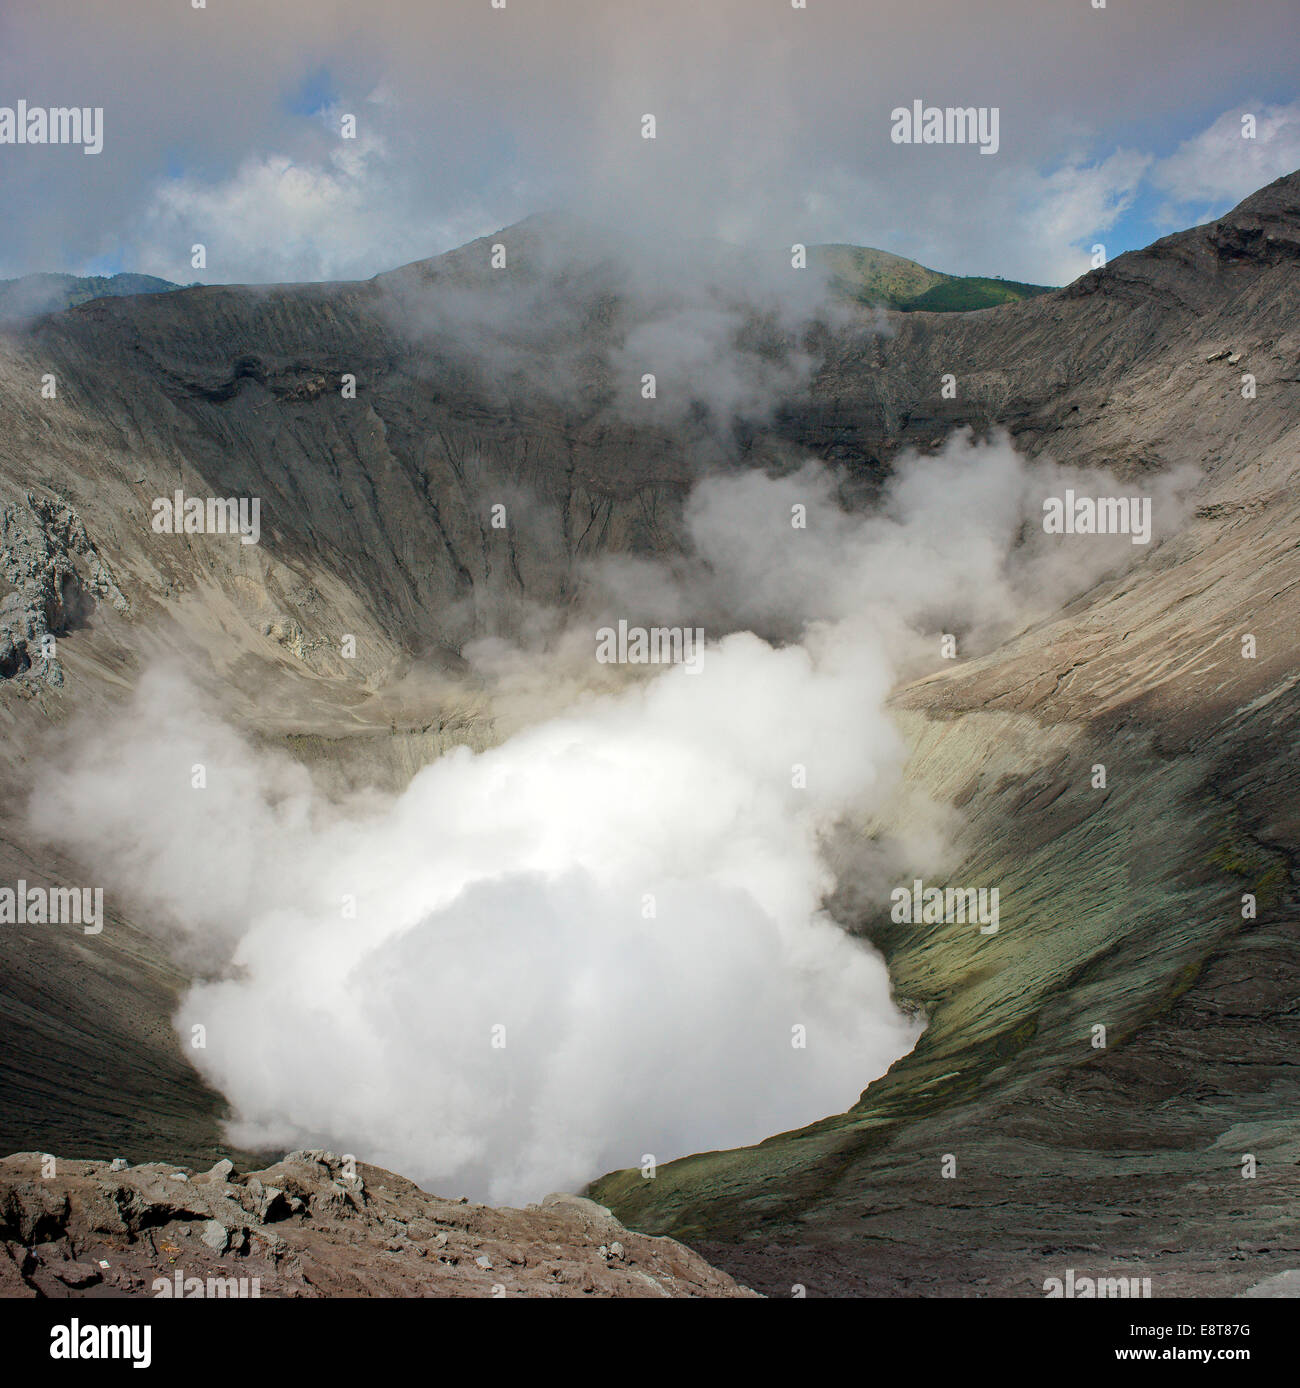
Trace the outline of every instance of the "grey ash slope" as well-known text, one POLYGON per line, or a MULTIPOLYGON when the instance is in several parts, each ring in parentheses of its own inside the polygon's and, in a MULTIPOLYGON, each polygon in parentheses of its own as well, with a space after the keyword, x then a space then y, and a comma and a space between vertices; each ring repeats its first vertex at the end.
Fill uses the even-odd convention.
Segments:
MULTIPOLYGON (((958 407, 975 425, 1004 419, 1023 445, 1077 461, 1113 460, 1131 475, 1182 461, 1205 469, 1194 522, 1135 569, 991 654, 901 691, 895 701, 914 741, 911 777, 964 809, 967 856, 950 880, 1002 883, 1002 932, 984 941, 962 926, 898 927, 868 912, 863 927, 885 948, 899 993, 927 1002, 933 1021, 923 1039, 844 1116, 741 1152, 696 1157, 661 1170, 653 1186, 616 1173, 594 1189, 633 1223, 694 1238, 720 1264, 773 1294, 797 1279, 817 1293, 1041 1294, 1044 1279, 1070 1267, 1099 1274, 1151 1276, 1156 1295, 1237 1292, 1298 1261, 1289 1215, 1300 1189, 1297 975, 1297 689, 1295 632, 1300 628, 1300 274, 1300 181, 1293 176, 1263 190, 1222 222, 1169 238, 1053 295, 998 313, 998 325, 903 323, 864 381, 885 415, 884 391, 947 365, 985 371, 977 402, 958 407), (1091 790, 1091 768, 1106 763, 1109 790, 1091 790), (1242 894, 1258 898, 1259 919, 1242 920, 1242 894), (1244 372, 1257 377, 1258 399, 1242 399, 1244 372), (1241 635, 1256 636, 1258 657, 1242 659, 1241 635), (957 1158, 957 1177, 941 1178, 944 1155, 957 1158), (1095 1025, 1107 1027, 1107 1049, 1093 1049, 1095 1025), (1248 1154, 1259 1174, 1242 1178, 1248 1154)), ((928 433, 938 421, 899 409, 891 422, 897 440, 928 433)))
MULTIPOLYGON (((1295 1008, 1274 977, 1295 967, 1295 669, 1300 411, 1300 175, 1266 187, 1218 222, 1168 238, 1056 292, 981 313, 890 315, 888 335, 863 322, 819 338, 820 370, 771 422, 728 437, 698 418, 673 429, 636 428, 612 409, 605 354, 628 323, 606 277, 565 281, 562 311, 517 320, 507 291, 492 331, 512 370, 485 372, 445 307, 481 273, 485 244, 363 284, 186 290, 142 299, 98 300, 0 340, 0 496, 23 551, 52 559, 7 576, 25 623, 58 632, 61 686, 37 657, 0 684, 0 881, 83 880, 77 864, 55 861, 24 829, 20 803, 46 737, 76 711, 107 709, 160 653, 179 654, 238 719, 325 767, 350 758, 394 785, 451 742, 494 739, 487 712, 384 699, 416 656, 454 666, 469 635, 513 623, 526 599, 564 603, 580 556, 605 551, 671 553, 681 499, 702 467, 782 464, 806 450, 873 484, 902 447, 933 445, 953 427, 1007 427, 1024 450, 1135 476, 1189 461, 1204 470, 1196 522, 1133 570, 997 652, 899 692, 917 783, 964 808, 970 852, 954 881, 1002 880, 1014 919, 989 947, 936 930, 897 938, 863 908, 903 994, 928 1002, 934 1021, 922 1044, 848 1114, 761 1147, 668 1165, 653 1184, 615 1174, 598 1189, 628 1224, 689 1235, 750 1284, 773 1290, 1031 1290, 1043 1258, 1148 1260, 1173 1247, 1166 1289, 1227 1289, 1295 1256, 1282 1249, 1235 1268, 1226 1252, 1262 1245, 1296 1179, 1295 1008), (247 548, 189 536, 162 550, 148 532, 149 501, 182 486, 188 494, 263 497, 263 544, 247 548), (505 546, 487 530, 487 508, 505 492, 533 498, 505 546), (1102 759, 1118 769, 1106 800, 1089 795, 1085 768, 1102 759), (1258 890, 1263 923, 1245 929, 1234 904, 1243 890, 1258 890), (49 517, 75 514, 88 548, 68 546, 49 517), (1238 1148, 1262 1155, 1257 1181, 1236 1175, 1238 1148), (338 633, 365 632, 356 662, 338 657, 338 633), (939 1182, 938 1156, 957 1151, 961 1179, 939 1182), (1258 659, 1233 656, 1240 631, 1258 635, 1258 659), (1115 1038, 1103 1055, 1087 1044, 1095 1020, 1115 1038), (44 372, 60 381, 56 402, 39 397, 44 372), (938 396, 946 372, 960 381, 956 401, 938 396), (1242 372, 1257 377, 1258 399, 1241 399, 1242 372), (357 375, 357 400, 339 396, 342 374, 357 375)), ((207 1163, 220 1154, 219 1104, 188 1068, 167 1020, 182 979, 151 938, 148 922, 113 918, 93 948, 69 934, 8 927, 0 935, 0 1149, 207 1163)), ((518 232, 527 257, 546 223, 518 232)))

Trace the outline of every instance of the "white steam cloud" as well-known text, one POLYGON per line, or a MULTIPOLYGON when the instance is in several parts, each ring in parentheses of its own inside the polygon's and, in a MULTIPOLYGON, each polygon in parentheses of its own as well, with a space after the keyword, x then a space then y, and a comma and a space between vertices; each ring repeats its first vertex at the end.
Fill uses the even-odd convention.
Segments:
MULTIPOLYGON (((786 644, 714 625, 701 674, 673 668, 607 693, 574 692, 567 708, 477 755, 461 747, 421 770, 403 793, 328 801, 302 766, 233 730, 174 674, 152 672, 118 727, 93 729, 38 787, 32 809, 38 830, 96 865, 109 888, 161 931, 198 976, 176 1019, 183 1037, 202 1024, 207 1048, 186 1052, 234 1106, 231 1140, 249 1146, 325 1145, 401 1171, 433 1188, 501 1201, 531 1200, 618 1167, 749 1142, 841 1110, 915 1043, 921 1024, 895 1005, 883 959, 828 917, 823 905, 837 886, 826 848, 836 826, 887 806, 906 756, 885 705, 899 669, 954 621, 989 632, 1031 612, 1026 600, 1064 586, 1062 550, 1025 539, 1062 470, 1032 470, 1003 442, 980 447, 959 436, 939 458, 908 460, 872 515, 845 514, 824 470, 710 481, 697 490, 689 515, 695 553, 653 590, 667 601, 696 601, 758 630, 797 627, 786 644), (793 504, 808 506, 808 529, 790 526, 793 504), (206 766, 207 789, 190 787, 194 764, 206 766)), ((1133 554, 1096 542, 1073 546, 1076 587, 1133 554)), ((594 652, 593 630, 573 628, 556 659, 557 679, 569 681, 578 642, 594 652)))
POLYGON ((829 336, 838 330, 889 332, 884 316, 838 300, 823 266, 793 270, 789 252, 749 251, 701 238, 651 238, 603 223, 561 214, 543 214, 463 248, 440 262, 408 266, 379 278, 378 308, 410 345, 412 359, 434 361, 442 373, 454 362, 462 386, 501 406, 511 400, 534 411, 542 403, 565 408, 574 416, 662 431, 688 425, 702 434, 728 438, 737 423, 759 424, 806 391, 829 336), (494 253, 506 257, 499 270, 491 268, 494 253), (654 377, 653 396, 647 395, 646 376, 654 377))

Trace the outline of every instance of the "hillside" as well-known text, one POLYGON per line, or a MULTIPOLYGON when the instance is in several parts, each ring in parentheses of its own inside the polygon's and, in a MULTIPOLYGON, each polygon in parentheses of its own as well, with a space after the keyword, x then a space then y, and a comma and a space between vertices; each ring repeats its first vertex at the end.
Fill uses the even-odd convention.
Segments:
MULTIPOLYGON (((835 292, 866 306, 878 304, 906 311, 965 311, 1015 301, 1046 291, 1045 287, 992 278, 954 276, 926 269, 915 262, 882 251, 847 245, 812 246, 811 261, 829 268, 835 292)), ((121 273, 111 276, 74 276, 69 274, 41 273, 0 281, 0 323, 20 323, 46 313, 62 311, 100 298, 162 293, 176 290, 182 286, 147 274, 121 273)), ((547 224, 544 219, 531 219, 531 223, 547 224)))
POLYGON ((966 855, 952 881, 1000 881, 1018 924, 983 944, 957 926, 900 929, 876 912, 863 927, 886 952, 899 994, 926 1002, 932 1020, 919 1045, 843 1115, 750 1149, 697 1156, 660 1170, 653 1184, 616 1172, 592 1191, 637 1227, 676 1232, 755 1287, 774 1293, 788 1281, 786 1247, 796 1245, 810 1294, 1040 1295, 1044 1280, 1071 1265, 1152 1275, 1158 1296, 1237 1292, 1296 1261, 1275 1236, 1277 1213, 1300 1194, 1293 1053, 1300 1038, 1287 982, 1300 964, 1295 885, 1300 845, 1294 742, 1299 718, 1292 634, 1300 617, 1296 456, 1300 438, 1300 381, 1291 364, 1300 345, 1300 175, 1258 192, 1220 221, 1166 238, 1064 288, 987 318, 903 319, 828 418, 888 421, 892 444, 938 435, 957 420, 1008 424, 1023 447, 1113 467, 1134 480, 1182 461, 1203 470, 1193 523, 1136 568, 991 653, 898 691, 894 704, 914 746, 909 776, 964 812, 966 855), (947 414, 892 404, 917 398, 948 362, 965 362, 970 397, 947 414), (1124 769, 1104 795, 1091 789, 1097 763, 1124 769), (1243 1180, 1244 1153, 1259 1160, 1259 1177, 1243 1180), (1258 636, 1259 655, 1242 658, 1245 632, 1258 636), (1259 917, 1242 919, 1247 893, 1259 917))
POLYGON ((122 273, 111 276, 92 276, 80 277, 67 274, 40 273, 0 281, 0 323, 22 321, 42 314, 60 311, 99 298, 168 292, 181 286, 150 275, 122 273))
MULTIPOLYGON (((1190 522, 1128 570, 990 652, 898 689, 893 704, 911 750, 908 781, 964 817, 957 881, 1003 881, 1007 927, 991 940, 938 925, 896 930, 868 903, 845 912, 885 953, 898 993, 930 1011, 922 1041, 847 1112, 759 1145, 608 1174, 592 1190, 629 1228, 685 1239, 737 1280, 764 1292, 1030 1294, 1063 1266, 1120 1266, 1160 1278, 1159 1295, 1232 1293, 1296 1262, 1277 1225, 1300 1192, 1296 1015, 1289 981, 1300 968, 1300 772, 1296 771, 1300 396, 1300 174, 1265 187, 1226 215, 992 314, 892 312, 791 341, 758 312, 744 330, 763 369, 803 354, 816 361, 774 404, 733 429, 720 428, 706 397, 650 423, 615 408, 619 357, 639 313, 605 260, 548 248, 546 225, 513 229, 365 283, 190 289, 96 300, 0 336, 0 488, 5 587, 0 593, 0 881, 88 880, 84 866, 34 840, 23 805, 51 738, 76 714, 107 719, 156 660, 183 659, 232 722, 326 775, 359 768, 371 785, 399 786, 446 748, 499 741, 506 714, 487 703, 448 703, 437 683, 402 682, 413 667, 458 672, 467 643, 572 601, 582 558, 676 555, 689 487, 709 469, 787 468, 806 455, 838 464, 868 496, 905 448, 935 449, 954 429, 1007 429, 1021 451, 1140 480, 1185 464, 1200 473, 1190 522), (261 497, 266 521, 257 547, 150 532, 150 503, 183 487, 188 494, 261 497), (529 495, 528 524, 492 531, 493 503, 529 495), (498 283, 485 268, 496 241, 520 251, 498 283), (1110 790, 1094 795, 1089 771, 1109 764, 1110 790), (362 633, 355 660, 339 654, 342 633, 362 633), (1241 1179, 1242 1153, 1259 1157, 1259 1178, 1241 1179), (1257 896, 1258 918, 1242 920, 1242 893, 1257 896)), ((225 1104, 192 1067, 170 1022, 191 973, 162 947, 155 921, 114 908, 93 948, 77 935, 9 923, 0 933, 0 1149, 208 1167, 220 1157, 258 1166, 221 1135, 225 1104)), ((951 286, 905 261, 848 258, 854 274, 883 277, 909 303, 951 286)), ((691 377, 706 377, 708 338, 691 377)))
POLYGON ((883 251, 843 244, 829 244, 810 248, 810 260, 830 271, 834 291, 864 306, 880 305, 902 311, 963 312, 1014 302, 1049 292, 1049 287, 993 278, 970 276, 956 276, 928 269, 911 260, 883 251))

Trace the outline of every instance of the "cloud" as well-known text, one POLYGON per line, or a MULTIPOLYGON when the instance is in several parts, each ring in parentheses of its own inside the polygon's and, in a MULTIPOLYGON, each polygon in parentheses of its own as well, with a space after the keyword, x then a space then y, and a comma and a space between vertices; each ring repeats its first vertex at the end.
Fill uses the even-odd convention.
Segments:
POLYGON ((52 0, 37 12, 4 15, 0 92, 48 103, 105 106, 105 153, 72 161, 56 149, 3 152, 7 218, 0 242, 1 272, 79 268, 99 256, 117 256, 127 268, 188 278, 189 220, 211 224, 231 251, 205 278, 258 280, 375 273, 556 206, 643 227, 767 246, 846 240, 908 254, 944 271, 1053 278, 1126 187, 1112 152, 1143 145, 1142 131, 1186 133, 1209 93, 1295 88, 1295 50, 1275 38, 1293 20, 1291 0, 1255 0, 1249 25, 1215 0, 1151 0, 1139 7, 1043 6, 1035 0, 927 0, 883 19, 851 0, 821 0, 803 11, 736 0, 614 8, 594 0, 447 7, 392 0, 359 9, 345 0, 226 0, 198 12, 169 0, 138 0, 123 14, 52 0), (888 112, 913 101, 999 106, 1002 147, 993 159, 969 149, 891 145, 888 112), (361 112, 380 139, 360 171, 340 166, 291 98, 323 70, 344 109, 361 112), (658 116, 658 139, 639 138, 643 113, 658 116), (169 193, 163 171, 181 171, 169 193))
POLYGON ((1153 160, 1150 156, 1134 150, 1119 149, 1103 159, 1092 162, 1068 162, 1045 175, 1031 174, 1021 179, 1020 194, 1025 238, 1029 247, 1023 261, 1022 277, 1036 283, 1067 283, 1092 268, 1091 245, 1093 238, 1111 229, 1134 204, 1143 179, 1153 160))
POLYGON ((444 266, 418 267, 383 277, 380 311, 409 345, 414 370, 423 359, 455 360, 465 386, 487 399, 555 403, 583 417, 625 427, 676 431, 674 444, 698 464, 705 455, 735 454, 733 431, 737 423, 756 426, 806 391, 829 334, 848 327, 862 333, 880 327, 875 317, 832 296, 828 272, 814 265, 794 269, 788 247, 764 254, 697 237, 655 235, 572 216, 554 214, 529 219, 497 240, 473 245, 444 266), (504 263, 490 269, 499 245, 504 263))
MULTIPOLYGON (((388 112, 361 119, 355 139, 337 137, 344 111, 335 107, 319 116, 321 126, 331 131, 331 143, 300 158, 281 153, 248 155, 229 177, 211 182, 191 174, 163 181, 152 192, 131 238, 141 262, 155 265, 162 276, 186 283, 196 278, 234 282, 360 279, 470 237, 484 218, 480 208, 465 205, 454 217, 434 221, 415 212, 406 183, 407 174, 393 156, 390 142, 378 130, 388 112), (191 267, 191 245, 204 244, 208 263, 200 274, 191 267), (375 233, 384 225, 382 241, 375 233)), ((388 107, 391 101, 375 96, 375 106, 388 107)))
MULTIPOLYGON (((853 515, 839 503, 836 474, 814 465, 782 477, 752 473, 702 484, 688 510, 691 551, 655 591, 662 602, 704 605, 714 616, 701 671, 672 666, 601 692, 582 688, 578 659, 594 670, 594 613, 612 598, 597 567, 558 656, 526 656, 536 682, 564 688, 568 697, 486 752, 457 748, 422 769, 402 794, 327 798, 287 755, 251 744, 173 672, 151 673, 119 722, 87 725, 41 773, 30 808, 37 832, 76 854, 197 976, 175 1019, 183 1037, 202 1025, 207 1046, 186 1052, 233 1106, 232 1140, 252 1146, 326 1145, 401 1171, 436 1189, 516 1202, 581 1184, 610 1168, 750 1142, 841 1110, 915 1042, 920 1024, 895 1004, 883 959, 829 916, 825 904, 841 887, 884 908, 903 847, 844 839, 835 830, 886 808, 899 786, 906 750, 885 705, 900 670, 938 663, 938 632, 958 630, 985 641, 1134 556, 1126 539, 1059 544, 1042 534, 1038 498, 1076 474, 1025 463, 1004 440, 981 446, 958 434, 939 456, 906 458, 875 511, 853 515), (807 527, 792 526, 793 506, 806 507, 807 527), (206 787, 192 788, 194 765, 206 767, 206 787)), ((922 851, 943 857, 943 816, 922 851)), ((482 653, 510 674, 498 644, 482 653)))
POLYGON ((653 682, 549 720, 478 756, 459 750, 425 768, 400 798, 331 808, 284 759, 258 754, 197 703, 182 680, 146 679, 127 725, 95 748, 69 783, 43 788, 40 827, 86 850, 108 847, 114 879, 178 932, 180 956, 203 959, 215 976, 191 989, 176 1020, 183 1034, 201 1023, 208 1045, 190 1056, 237 1109, 231 1139, 260 1147, 325 1142, 442 1188, 502 1200, 536 1199, 554 1187, 575 1187, 607 1168, 757 1139, 842 1108, 914 1042, 917 1027, 895 1009, 883 961, 824 917, 820 902, 832 884, 818 849, 821 827, 898 765, 902 748, 880 713, 880 667, 736 636, 710 651, 702 675, 676 668, 653 682), (189 765, 206 757, 208 788, 189 789, 189 765), (794 761, 808 763, 811 792, 791 788, 794 761), (58 825, 73 799, 95 811, 58 825), (793 1027, 807 1028, 808 1049, 792 1047, 793 1027))
POLYGON ((1161 160, 1152 171, 1152 181, 1170 200, 1169 218, 1186 217, 1188 208, 1204 209, 1207 217, 1217 215, 1263 185, 1300 168, 1300 100, 1289 104, 1266 105, 1250 102, 1226 111, 1205 130, 1180 144, 1173 154, 1161 160), (1245 138, 1243 117, 1254 116, 1255 138, 1245 138))

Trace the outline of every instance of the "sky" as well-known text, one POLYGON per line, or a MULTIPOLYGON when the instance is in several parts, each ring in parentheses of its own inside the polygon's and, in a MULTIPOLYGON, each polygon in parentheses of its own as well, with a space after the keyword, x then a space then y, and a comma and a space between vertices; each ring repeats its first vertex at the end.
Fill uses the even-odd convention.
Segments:
POLYGON ((263 282, 361 278, 447 250, 541 211, 560 209, 682 240, 704 237, 764 246, 845 242, 880 247, 944 271, 1061 284, 1088 270, 1096 243, 1112 256, 1222 213, 1260 186, 1300 167, 1300 30, 1293 0, 1105 0, 806 0, 528 0, 254 0, 5 0, 0 15, 0 105, 103 107, 104 150, 0 143, 0 278, 41 271, 150 273, 181 282, 263 282), (895 144, 891 111, 924 105, 998 108, 998 151, 985 155, 976 144, 895 144), (192 266, 192 245, 206 246, 206 267, 192 266), (641 137, 645 114, 656 117, 655 139, 641 137), (1244 115, 1255 117, 1255 139, 1242 137, 1244 115))

